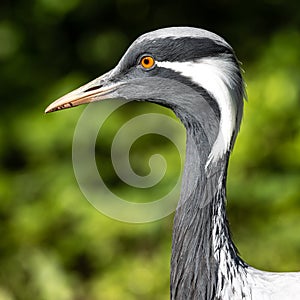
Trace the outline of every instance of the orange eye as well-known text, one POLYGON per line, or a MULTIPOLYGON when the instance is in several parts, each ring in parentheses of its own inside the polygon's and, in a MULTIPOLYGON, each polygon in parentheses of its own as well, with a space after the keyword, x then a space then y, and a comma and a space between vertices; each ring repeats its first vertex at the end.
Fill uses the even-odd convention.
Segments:
POLYGON ((146 56, 142 58, 140 62, 140 64, 141 64, 143 68, 148 69, 152 68, 154 66, 155 62, 154 58, 150 56, 146 56))

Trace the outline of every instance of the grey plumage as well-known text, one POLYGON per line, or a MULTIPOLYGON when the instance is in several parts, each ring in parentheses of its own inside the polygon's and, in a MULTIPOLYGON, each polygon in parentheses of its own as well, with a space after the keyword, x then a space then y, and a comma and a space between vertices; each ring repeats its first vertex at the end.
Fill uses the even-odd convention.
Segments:
POLYGON ((183 27, 162 29, 142 35, 131 45, 115 68, 111 71, 56 101, 47 108, 46 112, 62 109, 94 101, 119 98, 157 103, 172 109, 185 126, 187 134, 186 147, 186 159, 181 194, 174 220, 171 267, 171 299, 195 299, 199 300, 216 299, 298 299, 300 292, 300 273, 289 273, 281 274, 259 271, 247 265, 239 256, 231 238, 226 215, 226 182, 228 161, 241 123, 245 93, 240 67, 232 48, 226 41, 217 35, 201 29, 183 27), (146 54, 155 59, 155 64, 147 69, 141 66, 141 60, 146 54))

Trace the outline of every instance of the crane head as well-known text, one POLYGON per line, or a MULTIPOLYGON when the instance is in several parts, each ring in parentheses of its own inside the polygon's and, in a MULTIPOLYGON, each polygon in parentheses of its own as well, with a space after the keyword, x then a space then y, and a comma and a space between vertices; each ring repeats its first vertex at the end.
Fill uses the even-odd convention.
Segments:
MULTIPOLYGON (((224 39, 215 34, 205 30, 188 27, 174 27, 161 29, 144 34, 134 41, 114 69, 60 98, 48 106, 45 111, 47 113, 76 106, 82 104, 108 99, 122 99, 154 102, 172 109, 184 123, 191 119, 196 118, 205 127, 207 123, 213 128, 210 135, 217 148, 222 141, 223 152, 229 149, 238 131, 242 115, 244 92, 244 86, 239 65, 232 48, 224 39)), ((218 148, 214 152, 221 152, 218 148)))

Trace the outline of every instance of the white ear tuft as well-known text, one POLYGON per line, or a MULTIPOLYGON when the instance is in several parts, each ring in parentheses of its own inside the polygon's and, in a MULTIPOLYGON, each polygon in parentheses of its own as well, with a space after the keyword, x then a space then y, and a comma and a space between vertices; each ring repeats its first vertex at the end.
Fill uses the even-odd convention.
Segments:
POLYGON ((232 136, 236 125, 236 106, 233 97, 234 76, 233 75, 236 67, 231 60, 227 59, 224 57, 209 57, 200 59, 194 62, 171 62, 167 61, 161 62, 157 62, 158 66, 170 69, 177 72, 186 77, 190 78, 193 82, 202 87, 213 97, 218 104, 220 111, 220 122, 219 131, 209 156, 206 166, 208 166, 211 162, 215 162, 219 159, 229 150, 232 136))

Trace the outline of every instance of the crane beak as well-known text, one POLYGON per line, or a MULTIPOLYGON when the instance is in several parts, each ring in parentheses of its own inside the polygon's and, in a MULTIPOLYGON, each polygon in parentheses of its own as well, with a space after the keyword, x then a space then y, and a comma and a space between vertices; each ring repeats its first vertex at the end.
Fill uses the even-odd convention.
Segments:
POLYGON ((106 99, 117 98, 118 96, 116 90, 120 84, 113 83, 109 80, 111 71, 92 81, 69 93, 58 99, 52 103, 45 109, 45 113, 48 113, 76 106, 106 99))

